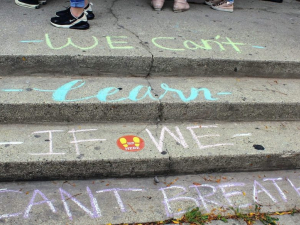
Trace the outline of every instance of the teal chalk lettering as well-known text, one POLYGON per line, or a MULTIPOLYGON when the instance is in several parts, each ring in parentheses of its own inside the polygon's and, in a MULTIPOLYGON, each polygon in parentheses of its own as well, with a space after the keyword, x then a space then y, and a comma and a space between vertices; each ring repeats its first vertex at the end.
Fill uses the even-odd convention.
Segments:
POLYGON ((165 90, 166 92, 162 95, 160 97, 161 100, 165 95, 168 92, 175 92, 183 102, 189 102, 195 100, 198 96, 200 91, 202 91, 206 100, 214 101, 218 99, 216 98, 212 98, 212 96, 210 92, 207 88, 198 88, 200 89, 195 88, 191 88, 191 93, 189 97, 185 97, 185 96, 182 91, 181 91, 177 89, 170 88, 167 84, 163 83, 161 84, 161 88, 165 90))
POLYGON ((97 96, 91 96, 79 99, 75 99, 69 100, 66 99, 67 94, 72 90, 74 90, 80 88, 85 85, 85 81, 81 80, 76 80, 72 81, 63 85, 54 91, 52 97, 54 101, 65 102, 74 102, 78 101, 87 100, 95 97, 97 96), (74 86, 78 83, 81 83, 77 86, 74 86))
POLYGON ((98 92, 97 97, 99 101, 104 102, 120 101, 124 99, 114 100, 107 101, 107 96, 113 95, 119 92, 120 90, 118 88, 114 87, 109 87, 102 89, 98 92))
POLYGON ((158 99, 152 96, 151 92, 152 88, 150 86, 146 86, 140 85, 132 89, 130 93, 129 94, 128 100, 129 99, 136 102, 137 101, 141 100, 147 97, 148 96, 153 100, 158 100, 158 99), (138 96, 140 92, 143 88, 147 88, 147 90, 143 96, 139 98, 138 97, 138 96))

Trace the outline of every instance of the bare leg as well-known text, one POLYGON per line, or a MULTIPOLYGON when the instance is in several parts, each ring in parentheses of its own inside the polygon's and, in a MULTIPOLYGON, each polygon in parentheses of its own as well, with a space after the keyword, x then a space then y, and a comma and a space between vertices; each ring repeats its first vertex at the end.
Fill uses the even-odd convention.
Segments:
POLYGON ((78 17, 81 15, 82 15, 82 14, 84 10, 84 8, 79 8, 71 7, 71 14, 72 12, 73 16, 78 17))

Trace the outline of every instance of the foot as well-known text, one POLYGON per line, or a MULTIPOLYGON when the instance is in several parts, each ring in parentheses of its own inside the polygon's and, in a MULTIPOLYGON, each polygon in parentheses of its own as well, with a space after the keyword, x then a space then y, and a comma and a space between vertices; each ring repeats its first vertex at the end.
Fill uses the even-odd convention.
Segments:
POLYGON ((173 9, 174 12, 180 12, 187 11, 190 7, 186 0, 174 0, 174 4, 173 9))
MULTIPOLYGON (((92 10, 92 5, 94 4, 90 3, 84 8, 84 11, 88 20, 90 20, 94 19, 95 16, 92 10)), ((56 12, 56 15, 60 17, 64 16, 64 15, 69 13, 70 9, 70 7, 65 10, 56 12)))
POLYGON ((37 9, 41 6, 40 5, 38 0, 15 0, 15 3, 20 6, 30 8, 37 9))
POLYGON ((151 4, 154 10, 156 11, 160 11, 162 8, 164 4, 165 0, 151 0, 151 4))
POLYGON ((84 30, 89 29, 89 24, 86 17, 85 13, 83 13, 78 17, 73 16, 70 10, 70 8, 63 16, 59 17, 55 17, 51 18, 51 24, 56 27, 61 28, 66 28, 84 30))
POLYGON ((210 7, 216 10, 228 12, 233 12, 234 7, 234 3, 226 0, 219 3, 220 4, 213 5, 210 7))
POLYGON ((213 6, 211 5, 216 5, 223 1, 224 0, 205 0, 204 4, 205 3, 206 5, 213 6))

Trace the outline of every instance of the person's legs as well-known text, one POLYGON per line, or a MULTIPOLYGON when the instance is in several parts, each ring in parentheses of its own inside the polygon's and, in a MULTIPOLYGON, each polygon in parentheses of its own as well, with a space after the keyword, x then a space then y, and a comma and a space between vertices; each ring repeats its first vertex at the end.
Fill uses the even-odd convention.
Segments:
MULTIPOLYGON (((91 2, 90 4, 88 0, 85 0, 84 3, 85 7, 84 5, 84 11, 86 15, 88 20, 91 20, 95 18, 95 16, 93 12, 92 7, 93 4, 91 2)), ((62 17, 67 14, 69 13, 70 9, 71 8, 66 8, 68 9, 56 12, 56 16, 61 17, 62 17)))
POLYGON ((59 16, 51 18, 51 23, 52 25, 60 28, 64 28, 77 29, 84 30, 89 28, 89 24, 87 20, 87 18, 84 12, 85 2, 85 0, 70 0, 70 8, 69 8, 63 12, 66 12, 61 16, 59 16))
POLYGON ((85 0, 70 0, 71 12, 74 15, 72 16, 78 17, 83 13, 85 5, 85 0))

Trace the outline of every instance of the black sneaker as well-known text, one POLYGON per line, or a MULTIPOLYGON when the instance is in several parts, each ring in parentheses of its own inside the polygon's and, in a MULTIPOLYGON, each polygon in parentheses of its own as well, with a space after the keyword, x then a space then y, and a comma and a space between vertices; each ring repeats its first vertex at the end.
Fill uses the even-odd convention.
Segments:
MULTIPOLYGON (((86 15, 88 20, 90 20, 94 19, 95 16, 92 10, 92 5, 94 4, 90 3, 84 8, 84 11, 86 15)), ((70 7, 68 8, 67 9, 62 11, 56 12, 56 15, 60 17, 63 16, 70 11, 70 7)))
POLYGON ((24 7, 37 9, 40 8, 40 5, 38 0, 15 0, 15 3, 20 6, 24 7))
POLYGON ((51 18, 51 24, 56 27, 60 28, 64 28, 77 29, 84 30, 89 29, 89 24, 87 20, 87 18, 84 12, 77 18, 72 15, 70 9, 62 16, 60 17, 55 17, 51 18))
POLYGON ((38 0, 40 5, 46 5, 47 1, 48 0, 38 0))

